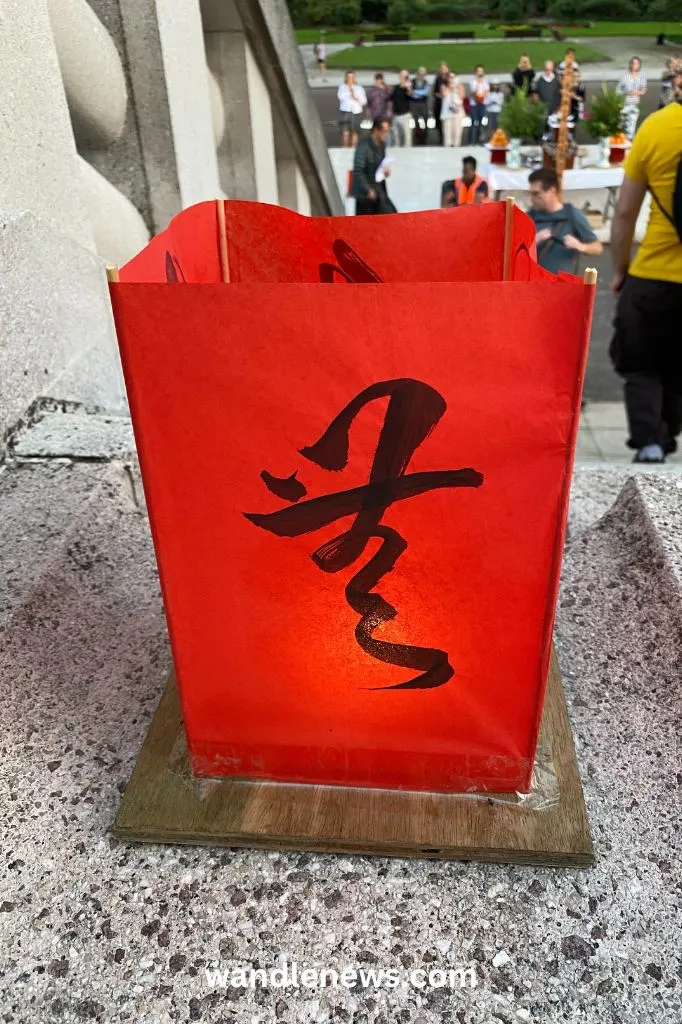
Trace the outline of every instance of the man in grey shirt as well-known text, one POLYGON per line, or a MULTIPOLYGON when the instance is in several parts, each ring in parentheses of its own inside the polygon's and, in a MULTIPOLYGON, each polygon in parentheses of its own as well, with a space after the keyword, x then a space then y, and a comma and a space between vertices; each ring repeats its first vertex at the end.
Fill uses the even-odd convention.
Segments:
POLYGON ((556 111, 560 105, 561 97, 561 86, 560 81, 555 72, 554 63, 546 60, 543 71, 538 76, 534 85, 534 90, 538 96, 539 100, 546 106, 548 116, 556 111))
POLYGON ((591 255, 600 255, 603 250, 602 244, 597 238, 584 215, 569 203, 563 203, 559 195, 559 181, 555 169, 541 168, 531 173, 528 178, 532 209, 528 212, 535 224, 538 261, 543 268, 555 274, 560 272, 577 273, 580 254, 591 255))

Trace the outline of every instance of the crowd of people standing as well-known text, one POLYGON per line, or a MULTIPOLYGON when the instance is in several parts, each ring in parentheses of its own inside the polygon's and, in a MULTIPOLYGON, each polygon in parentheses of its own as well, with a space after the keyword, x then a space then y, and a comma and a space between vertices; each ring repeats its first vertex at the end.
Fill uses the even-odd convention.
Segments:
MULTIPOLYGON (((682 430, 682 356, 675 328, 682 314, 682 60, 672 59, 663 78, 658 111, 648 117, 635 137, 624 166, 624 175, 611 232, 611 255, 614 271, 611 287, 617 298, 614 332, 609 351, 614 368, 624 381, 629 436, 627 441, 637 463, 658 464, 676 451, 682 430), (638 249, 634 251, 635 228, 647 191, 653 200, 646 230, 638 249)), ((560 178, 553 167, 540 167, 529 174, 530 216, 534 223, 538 263, 551 273, 577 273, 579 256, 598 257, 604 248, 583 212, 562 198, 560 178)), ((386 148, 394 112, 392 94, 384 82, 385 106, 355 153, 352 188, 358 214, 390 213, 395 210, 385 187, 391 170, 386 148)), ((489 202, 489 185, 477 172, 476 158, 469 154, 463 158, 460 177, 444 183, 440 206, 449 207, 489 202)), ((523 57, 512 75, 512 88, 539 93, 549 108, 557 94, 555 83, 564 70, 547 63, 538 77, 523 57)), ((647 84, 639 59, 633 58, 620 82, 628 130, 634 134, 647 84)), ((447 124, 452 94, 462 101, 464 89, 443 64, 433 88, 434 115, 441 124, 445 121, 444 141, 452 136, 447 124)), ((488 110, 491 91, 480 84, 485 69, 477 68, 468 90, 475 104, 488 110)), ((410 78, 404 71, 399 82, 409 101, 412 94, 410 78)), ((482 115, 474 110, 472 121, 482 115)), ((452 109, 461 110, 456 100, 452 109)))
MULTIPOLYGON (((476 66, 470 76, 459 76, 443 61, 430 84, 425 67, 420 67, 413 77, 407 69, 400 70, 398 83, 390 87, 381 71, 375 74, 374 83, 367 91, 359 84, 353 71, 347 71, 338 92, 341 146, 357 145, 360 124, 365 116, 374 123, 379 118, 387 118, 390 123, 389 143, 398 146, 423 145, 427 143, 430 118, 435 125, 439 144, 444 146, 477 145, 487 140, 495 130, 504 104, 511 95, 520 90, 546 107, 548 115, 554 115, 560 107, 566 62, 570 56, 573 62, 571 89, 571 115, 574 125, 587 116, 585 87, 574 50, 569 48, 564 59, 557 65, 551 60, 545 61, 540 71, 535 70, 526 54, 522 54, 508 81, 488 77, 482 65, 476 66)), ((616 89, 624 96, 623 132, 632 142, 640 117, 640 103, 648 88, 647 79, 639 57, 633 56, 616 89)), ((662 80, 659 106, 664 106, 670 99, 674 60, 669 58, 662 80)))

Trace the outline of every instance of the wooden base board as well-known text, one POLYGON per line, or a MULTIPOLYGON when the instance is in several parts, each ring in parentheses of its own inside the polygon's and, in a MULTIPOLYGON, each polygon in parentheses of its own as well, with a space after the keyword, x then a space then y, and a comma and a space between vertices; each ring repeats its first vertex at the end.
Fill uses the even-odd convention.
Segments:
POLYGON ((197 780, 191 775, 176 685, 172 674, 151 724, 113 827, 116 837, 130 841, 253 847, 388 856, 488 861, 551 866, 591 866, 594 854, 558 664, 553 652, 539 745, 553 764, 558 798, 544 811, 517 804, 515 798, 352 788, 236 780, 197 780))

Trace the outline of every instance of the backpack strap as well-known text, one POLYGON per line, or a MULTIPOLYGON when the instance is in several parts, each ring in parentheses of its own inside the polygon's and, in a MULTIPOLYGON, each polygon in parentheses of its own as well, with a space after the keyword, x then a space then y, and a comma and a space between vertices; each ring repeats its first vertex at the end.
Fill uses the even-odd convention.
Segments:
POLYGON ((671 224, 677 229, 677 225, 674 218, 665 208, 662 204, 658 197, 651 186, 648 186, 651 195, 659 209, 671 224))

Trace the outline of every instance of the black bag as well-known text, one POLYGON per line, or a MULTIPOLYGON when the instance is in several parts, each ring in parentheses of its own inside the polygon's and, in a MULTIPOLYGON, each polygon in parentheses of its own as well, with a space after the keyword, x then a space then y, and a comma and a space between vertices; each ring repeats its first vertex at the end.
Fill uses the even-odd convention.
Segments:
POLYGON ((682 244, 682 156, 681 154, 678 164, 674 189, 672 199, 672 212, 668 212, 662 204, 651 187, 649 189, 654 200, 661 211, 664 215, 675 228, 682 244))

